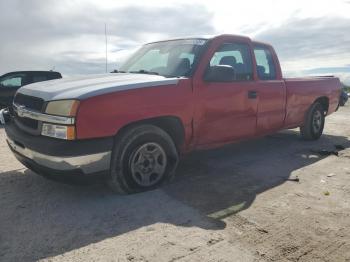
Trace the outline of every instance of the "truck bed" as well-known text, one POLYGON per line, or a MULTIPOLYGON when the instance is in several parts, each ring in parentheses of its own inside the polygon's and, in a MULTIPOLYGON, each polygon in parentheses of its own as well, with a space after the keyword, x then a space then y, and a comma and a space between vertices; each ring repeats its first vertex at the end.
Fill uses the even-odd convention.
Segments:
POLYGON ((301 125, 304 118, 305 113, 313 102, 320 97, 324 97, 325 101, 328 100, 329 105, 328 109, 327 114, 333 113, 337 109, 339 101, 340 92, 341 84, 338 78, 332 77, 304 77, 302 78, 284 78, 287 93, 286 94, 286 111, 285 126, 289 128, 290 127, 296 127, 301 125))

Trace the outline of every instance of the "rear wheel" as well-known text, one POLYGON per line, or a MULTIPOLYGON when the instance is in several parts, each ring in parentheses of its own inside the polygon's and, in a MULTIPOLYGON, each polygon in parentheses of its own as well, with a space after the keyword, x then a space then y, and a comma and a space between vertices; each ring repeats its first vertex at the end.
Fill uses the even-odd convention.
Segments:
POLYGON ((161 129, 152 125, 141 125, 123 131, 116 139, 111 160, 110 175, 108 181, 109 186, 115 191, 119 193, 135 193, 155 189, 165 182, 172 178, 178 162, 178 155, 175 144, 169 135, 161 129))
POLYGON ((321 104, 317 102, 310 107, 310 108, 305 118, 304 123, 302 127, 300 127, 301 136, 306 140, 315 140, 319 139, 323 132, 325 120, 325 110, 321 104))

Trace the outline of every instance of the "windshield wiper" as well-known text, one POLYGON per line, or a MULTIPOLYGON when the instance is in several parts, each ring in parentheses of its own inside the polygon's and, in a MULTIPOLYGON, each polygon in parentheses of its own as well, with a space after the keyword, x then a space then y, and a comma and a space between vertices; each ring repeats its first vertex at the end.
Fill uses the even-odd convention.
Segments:
POLYGON ((150 71, 142 69, 141 70, 135 71, 129 71, 129 73, 133 73, 146 74, 155 75, 159 75, 159 74, 158 72, 150 71))

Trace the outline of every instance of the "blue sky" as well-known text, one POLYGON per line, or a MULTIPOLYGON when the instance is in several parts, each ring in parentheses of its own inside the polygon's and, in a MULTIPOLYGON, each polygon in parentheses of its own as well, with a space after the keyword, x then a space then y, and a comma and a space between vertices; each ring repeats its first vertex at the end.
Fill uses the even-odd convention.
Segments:
POLYGON ((104 32, 104 24, 107 23, 108 39, 109 70, 117 67, 129 53, 143 43, 151 41, 182 36, 229 33, 246 35, 254 39, 270 42, 275 48, 280 58, 284 76, 321 75, 338 75, 345 83, 350 84, 350 8, 350 0, 315 1, 311 0, 280 1, 275 0, 215 1, 200 0, 184 1, 169 1, 151 0, 138 2, 107 0, 92 1, 88 0, 63 0, 59 1, 49 0, 14 0, 10 1, 0 0, 0 32, 2 41, 0 52, 0 74, 13 70, 36 69, 55 69, 66 75, 101 73, 105 71, 104 62, 105 51, 104 32))

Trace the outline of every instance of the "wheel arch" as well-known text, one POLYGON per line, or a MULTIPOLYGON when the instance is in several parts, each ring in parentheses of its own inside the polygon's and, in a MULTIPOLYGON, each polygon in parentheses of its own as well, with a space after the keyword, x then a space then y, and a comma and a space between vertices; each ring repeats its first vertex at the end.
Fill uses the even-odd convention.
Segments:
POLYGON ((182 121, 179 117, 175 116, 159 116, 157 117, 149 118, 147 119, 137 120, 126 124, 120 128, 117 132, 115 137, 118 138, 122 133, 127 131, 128 129, 141 125, 147 125, 147 124, 156 126, 168 133, 169 135, 173 140, 178 150, 184 145, 185 141, 185 129, 184 125, 182 121))
POLYGON ((329 98, 326 96, 321 96, 323 97, 318 97, 314 102, 313 104, 318 102, 319 103, 322 105, 325 110, 326 114, 328 112, 329 108, 329 98))

